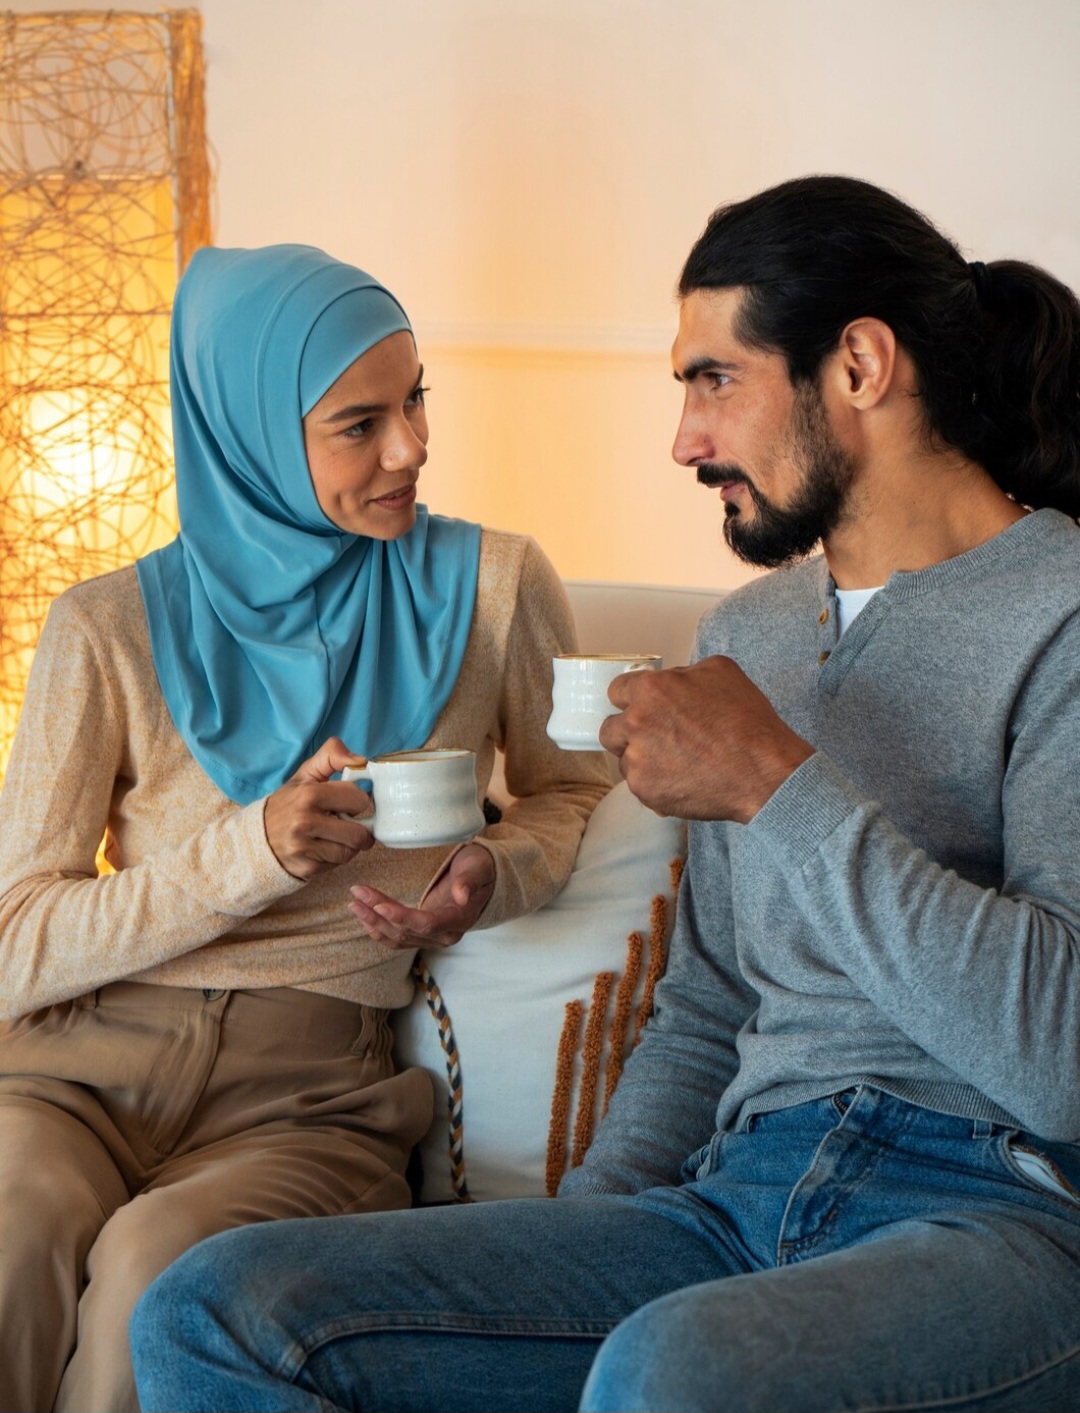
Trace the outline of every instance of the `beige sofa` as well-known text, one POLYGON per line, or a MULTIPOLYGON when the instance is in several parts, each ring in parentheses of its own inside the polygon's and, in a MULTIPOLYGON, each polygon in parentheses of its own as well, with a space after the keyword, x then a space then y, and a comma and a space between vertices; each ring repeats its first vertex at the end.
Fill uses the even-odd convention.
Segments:
MULTIPOLYGON (((398 1062, 421 1065, 430 1071, 437 1091, 436 1121, 419 1152, 418 1195, 426 1203, 551 1194, 564 1169, 580 1161, 650 1008, 652 988, 662 970, 686 844, 681 822, 660 818, 640 804, 620 781, 597 808, 586 830, 573 874, 558 898, 528 917, 469 935, 452 951, 424 953, 417 961, 418 992, 411 1006, 395 1017, 398 1062)), ((698 620, 719 596, 718 591, 579 581, 566 583, 583 652, 659 652, 668 667, 687 663, 698 620)), ((494 799, 505 789, 498 771, 490 789, 494 799)))

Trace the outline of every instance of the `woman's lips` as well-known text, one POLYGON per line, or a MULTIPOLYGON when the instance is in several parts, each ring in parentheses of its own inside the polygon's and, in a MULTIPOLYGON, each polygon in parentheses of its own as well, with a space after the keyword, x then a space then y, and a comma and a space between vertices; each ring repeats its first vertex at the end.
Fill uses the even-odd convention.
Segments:
POLYGON ((389 510, 397 510, 405 508, 413 504, 416 499, 416 487, 414 483, 406 487, 391 492, 386 495, 373 499, 369 504, 389 510))

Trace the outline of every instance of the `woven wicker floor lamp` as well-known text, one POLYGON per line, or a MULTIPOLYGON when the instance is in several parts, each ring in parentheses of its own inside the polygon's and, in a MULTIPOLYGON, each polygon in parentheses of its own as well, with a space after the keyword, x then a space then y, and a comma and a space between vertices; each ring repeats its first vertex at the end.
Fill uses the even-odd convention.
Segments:
POLYGON ((166 367, 168 322, 176 281, 192 251, 211 241, 200 14, 187 8, 149 14, 113 10, 0 14, 0 778, 6 762, 33 651, 50 602, 65 586, 132 562, 176 533, 166 367))

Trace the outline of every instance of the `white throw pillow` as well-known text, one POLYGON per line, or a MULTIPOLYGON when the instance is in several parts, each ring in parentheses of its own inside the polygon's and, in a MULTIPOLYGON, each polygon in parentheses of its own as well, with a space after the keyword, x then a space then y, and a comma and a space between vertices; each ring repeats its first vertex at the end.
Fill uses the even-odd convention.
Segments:
POLYGON ((579 1163, 651 1004, 651 990, 663 967, 685 847, 685 825, 650 812, 620 782, 597 806, 586 829, 573 873, 561 893, 539 912, 467 936, 450 951, 431 949, 418 958, 417 972, 431 981, 394 1020, 398 1063, 426 1067, 436 1084, 436 1121, 420 1149, 423 1177, 419 1199, 425 1203, 551 1194, 565 1168, 579 1163))

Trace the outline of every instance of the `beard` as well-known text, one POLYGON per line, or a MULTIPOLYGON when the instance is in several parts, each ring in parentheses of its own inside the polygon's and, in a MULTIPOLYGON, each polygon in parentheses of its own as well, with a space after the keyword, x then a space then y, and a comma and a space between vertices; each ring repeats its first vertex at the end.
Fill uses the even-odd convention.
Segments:
POLYGON ((794 463, 804 476, 791 505, 782 509, 768 500, 738 466, 707 463, 698 466, 697 480, 707 486, 738 482, 745 485, 756 512, 748 521, 735 503, 726 502, 723 535, 730 549, 744 562, 760 568, 774 569, 806 557, 841 522, 857 467, 854 458, 834 440, 817 386, 809 382, 798 387, 791 417, 790 444, 794 463))

